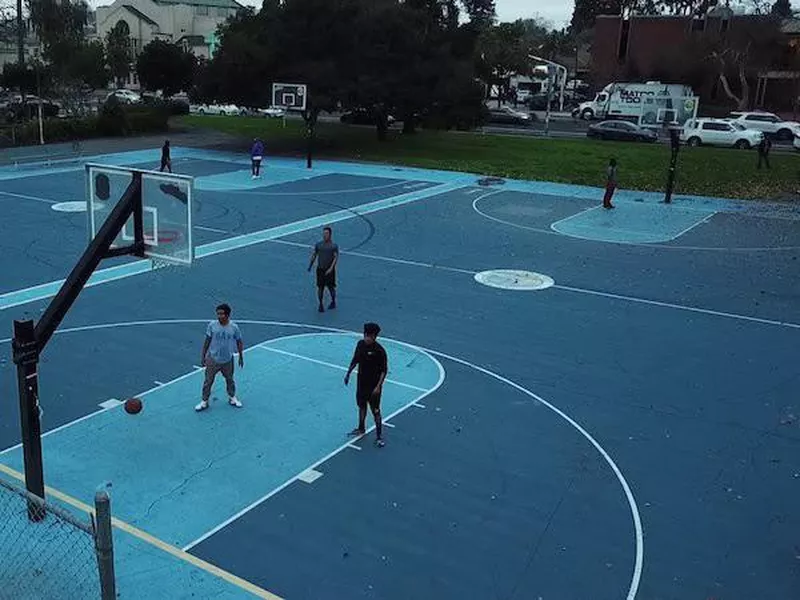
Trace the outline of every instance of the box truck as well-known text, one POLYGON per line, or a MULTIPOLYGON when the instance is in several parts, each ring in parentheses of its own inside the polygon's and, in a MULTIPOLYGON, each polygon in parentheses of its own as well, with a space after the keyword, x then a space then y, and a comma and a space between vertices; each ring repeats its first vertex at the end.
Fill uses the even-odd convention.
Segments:
POLYGON ((622 119, 632 121, 642 126, 659 126, 663 124, 682 125, 688 120, 697 116, 698 100, 690 86, 679 84, 666 84, 654 81, 643 83, 610 83, 590 101, 582 103, 573 111, 573 116, 588 120, 595 119, 622 119))

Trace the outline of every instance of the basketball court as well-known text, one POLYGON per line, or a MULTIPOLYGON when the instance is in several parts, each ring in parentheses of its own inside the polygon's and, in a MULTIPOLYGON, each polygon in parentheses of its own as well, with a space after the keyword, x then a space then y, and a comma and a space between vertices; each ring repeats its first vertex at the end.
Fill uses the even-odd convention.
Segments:
POLYGON ((474 175, 375 165, 266 158, 260 179, 251 179, 249 155, 173 147, 173 176, 158 173, 159 149, 0 171, 1 314, 0 475, 13 479, 23 472, 18 395, 10 339, 13 319, 39 319, 78 259, 140 171, 142 220, 128 222, 113 246, 120 248, 144 238, 147 257, 109 257, 99 265, 41 356, 39 379, 44 475, 49 499, 81 514, 101 486, 112 498, 117 585, 120 598, 465 598, 618 599, 753 598, 782 600, 800 595, 798 492, 800 321, 800 217, 791 207, 678 196, 667 206, 656 195, 621 191, 614 211, 599 210, 601 190, 542 182, 486 181, 474 175), (342 380, 365 321, 378 321, 391 368, 383 399, 387 446, 376 448, 373 431, 355 441, 345 435, 355 424, 354 384, 342 380), (235 370, 241 409, 228 406, 221 376, 215 384, 210 411, 195 413, 204 374, 199 363, 205 327, 220 302, 230 303, 245 340, 244 368, 235 370), (327 224, 340 248, 338 309, 318 314, 313 273, 306 272, 311 250, 327 224), (121 404, 131 396, 142 399, 143 411, 131 416, 121 404))

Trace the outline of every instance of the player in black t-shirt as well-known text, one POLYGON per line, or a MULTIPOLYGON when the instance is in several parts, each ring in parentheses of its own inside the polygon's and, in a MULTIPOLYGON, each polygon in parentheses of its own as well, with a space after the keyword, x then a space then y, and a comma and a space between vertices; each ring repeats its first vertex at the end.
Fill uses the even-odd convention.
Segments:
POLYGON ((356 398, 359 411, 359 418, 358 427, 352 431, 349 435, 360 436, 366 432, 365 425, 367 404, 371 410, 376 424, 376 445, 382 448, 385 444, 382 434, 382 420, 380 410, 380 404, 382 389, 388 370, 388 361, 385 349, 376 341, 381 328, 375 323, 365 323, 364 328, 364 338, 357 343, 351 363, 344 379, 344 384, 348 385, 350 376, 355 367, 359 367, 358 373, 356 398))
POLYGON ((166 168, 172 174, 171 163, 170 143, 167 139, 162 147, 161 164, 160 171, 163 172, 166 168))

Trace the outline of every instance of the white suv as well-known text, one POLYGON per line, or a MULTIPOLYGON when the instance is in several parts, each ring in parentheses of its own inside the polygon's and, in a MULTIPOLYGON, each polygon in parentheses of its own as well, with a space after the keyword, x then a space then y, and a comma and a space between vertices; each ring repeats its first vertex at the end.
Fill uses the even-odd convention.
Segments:
POLYGON ((759 130, 765 134, 778 139, 789 141, 800 135, 800 123, 789 121, 785 121, 776 114, 759 111, 752 112, 732 112, 730 117, 731 121, 739 123, 747 128, 759 130))
POLYGON ((759 144, 765 135, 760 131, 746 128, 738 122, 719 119, 702 118, 687 121, 680 134, 681 140, 691 146, 710 145, 732 147, 739 149, 749 149, 759 144))

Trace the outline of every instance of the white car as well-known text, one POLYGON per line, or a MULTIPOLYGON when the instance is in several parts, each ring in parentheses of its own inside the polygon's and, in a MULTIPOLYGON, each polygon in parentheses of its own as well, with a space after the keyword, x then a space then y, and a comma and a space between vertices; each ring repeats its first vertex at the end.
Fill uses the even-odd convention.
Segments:
POLYGON ((126 104, 135 104, 141 102, 142 98, 140 94, 131 90, 125 89, 119 89, 107 94, 106 101, 113 97, 121 103, 126 104))
POLYGON ((211 115, 233 116, 242 114, 242 109, 232 104, 219 105, 217 104, 201 104, 197 105, 190 105, 190 113, 202 115, 208 114, 211 115))
POLYGON ((788 141, 800 135, 800 123, 789 121, 785 121, 775 114, 761 111, 754 111, 752 112, 732 112, 730 121, 739 123, 749 129, 754 129, 760 131, 769 136, 788 141))
POLYGON ((285 115, 285 111, 283 108, 275 106, 271 106, 267 108, 261 108, 255 109, 251 112, 256 116, 259 116, 271 118, 283 118, 285 115))
POLYGON ((739 149, 749 149, 758 145, 765 135, 760 131, 746 128, 737 121, 732 121, 723 119, 701 118, 687 121, 680 133, 681 141, 686 143, 690 146, 698 146, 703 145, 733 147, 739 149))

